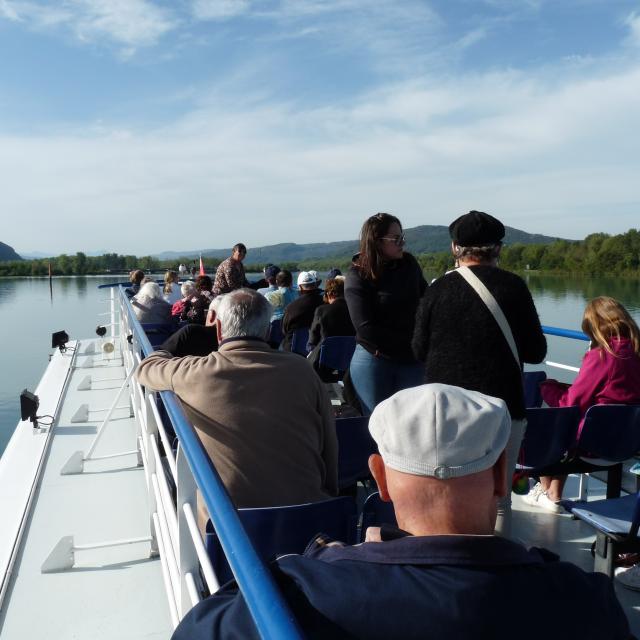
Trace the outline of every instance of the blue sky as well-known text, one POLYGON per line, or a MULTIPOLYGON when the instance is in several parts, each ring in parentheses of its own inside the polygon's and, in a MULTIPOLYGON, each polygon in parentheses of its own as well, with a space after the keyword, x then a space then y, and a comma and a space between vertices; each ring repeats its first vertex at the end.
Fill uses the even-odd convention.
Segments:
POLYGON ((141 255, 160 251, 226 247, 243 240, 249 246, 286 242, 329 241, 356 237, 363 219, 377 211, 392 211, 407 226, 445 224, 471 208, 489 211, 512 227, 577 239, 595 231, 620 232, 639 226, 640 212, 640 2, 623 0, 91 0, 29 1, 0 0, 0 174, 2 182, 2 240, 24 253, 108 250, 141 255))

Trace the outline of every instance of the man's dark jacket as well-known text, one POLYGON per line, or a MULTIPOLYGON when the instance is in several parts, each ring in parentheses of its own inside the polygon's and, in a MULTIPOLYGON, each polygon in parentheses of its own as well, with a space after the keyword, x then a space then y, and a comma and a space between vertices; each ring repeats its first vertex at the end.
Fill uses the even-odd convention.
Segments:
POLYGON ((323 292, 319 289, 315 289, 305 293, 301 292, 299 297, 290 303, 285 310, 282 322, 282 329, 284 336, 282 345, 284 350, 290 351, 294 331, 301 328, 310 328, 312 323, 316 308, 323 304, 323 292))
MULTIPOLYGON (((356 546, 330 546, 321 538, 310 546, 304 555, 286 555, 273 564, 272 571, 306 638, 412 639, 449 638, 457 640, 567 640, 571 638, 583 640, 621 640, 630 638, 628 622, 616 598, 611 581, 604 574, 584 572, 573 564, 561 562, 550 552, 534 548, 529 550, 508 540, 492 536, 452 536, 406 537, 382 543, 366 543, 356 546)), ((233 581, 216 594, 198 604, 187 614, 174 633, 173 640, 199 640, 259 637, 242 596, 233 581)))

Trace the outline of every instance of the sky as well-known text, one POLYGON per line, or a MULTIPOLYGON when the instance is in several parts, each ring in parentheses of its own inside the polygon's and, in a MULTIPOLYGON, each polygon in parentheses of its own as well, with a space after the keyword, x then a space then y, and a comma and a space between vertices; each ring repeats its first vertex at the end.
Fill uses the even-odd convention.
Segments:
POLYGON ((640 226, 640 1, 623 0, 0 0, 0 239, 22 253, 118 252, 137 255, 227 247, 242 241, 250 247, 286 242, 321 242, 356 238, 363 220, 377 211, 391 211, 407 226, 448 223, 469 209, 487 210, 508 225, 531 232, 580 239, 593 232, 621 233, 640 226))

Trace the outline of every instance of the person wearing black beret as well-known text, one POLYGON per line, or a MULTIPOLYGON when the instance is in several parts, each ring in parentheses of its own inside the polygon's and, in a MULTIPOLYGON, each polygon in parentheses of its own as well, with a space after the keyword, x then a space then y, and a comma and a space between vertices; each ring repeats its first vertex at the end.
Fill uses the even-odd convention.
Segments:
MULTIPOLYGON (((456 268, 434 281, 424 294, 418 307, 412 344, 415 356, 424 363, 427 382, 450 384, 503 399, 507 404, 512 420, 511 438, 507 447, 508 472, 513 473, 526 424, 524 399, 521 379, 523 362, 540 363, 546 355, 546 343, 534 303, 526 284, 519 276, 497 267, 505 231, 504 224, 489 214, 474 210, 457 218, 450 224, 451 248, 456 268), (487 307, 487 295, 494 300, 487 307), (498 318, 502 314, 502 327, 498 318)), ((511 502, 510 494, 500 502, 496 531, 509 537, 511 524, 511 502)))

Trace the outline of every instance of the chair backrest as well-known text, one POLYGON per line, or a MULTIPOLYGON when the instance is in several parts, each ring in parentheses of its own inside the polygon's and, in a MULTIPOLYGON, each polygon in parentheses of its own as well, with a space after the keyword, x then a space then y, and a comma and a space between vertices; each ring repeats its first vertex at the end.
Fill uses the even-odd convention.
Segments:
POLYGON ((141 326, 148 338, 152 346, 156 347, 160 345, 171 335, 177 330, 177 323, 171 322, 173 323, 141 323, 141 326))
POLYGON ((580 414, 578 407, 568 407, 564 408, 526 408, 527 427, 521 447, 518 464, 525 469, 538 469, 560 462, 575 440, 580 414))
POLYGON ((291 342, 291 351, 297 353, 306 357, 308 353, 307 344, 309 336, 309 328, 305 327, 294 330, 291 342))
POLYGON ((523 373, 523 387, 525 403, 525 407, 530 408, 541 407, 543 401, 539 385, 543 381, 547 378, 546 372, 542 371, 532 371, 523 373))
POLYGON ((332 336, 324 339, 321 343, 319 357, 319 364, 331 369, 341 372, 345 372, 349 367, 355 348, 356 344, 354 336, 332 336))
MULTIPOLYGON (((291 553, 302 553, 315 534, 324 533, 333 539, 353 545, 357 540, 357 505, 352 497, 339 497, 320 502, 297 505, 238 510, 240 519, 258 555, 265 561, 269 561, 278 556, 291 553)), ((226 561, 218 539, 209 520, 206 531, 206 547, 215 569, 218 578, 221 584, 233 577, 226 561)))
POLYGON ((596 405, 589 408, 586 414, 577 445, 580 451, 588 453, 590 457, 603 459, 615 462, 621 462, 630 458, 640 450, 640 405, 596 405))
POLYGON ((393 526, 397 526, 397 522, 393 506, 391 502, 385 502, 380 499, 379 492, 375 492, 367 497, 363 506, 361 532, 359 541, 363 542, 365 538, 367 528, 373 526, 379 526, 383 524, 388 524, 393 526))
POLYGON ((378 451, 377 446, 369 432, 368 425, 369 417, 359 417, 339 418, 335 420, 338 443, 338 478, 339 488, 342 489, 353 485, 359 481, 370 478, 370 473, 368 465, 368 459, 371 454, 378 451))
POLYGON ((269 338, 268 342, 273 345, 280 345, 284 337, 282 330, 282 319, 276 319, 271 321, 270 326, 270 331, 269 338))

